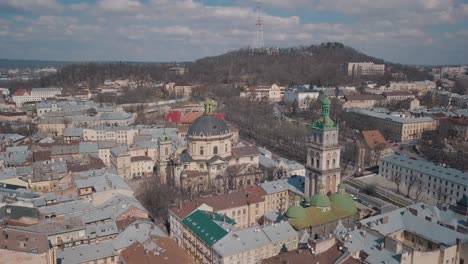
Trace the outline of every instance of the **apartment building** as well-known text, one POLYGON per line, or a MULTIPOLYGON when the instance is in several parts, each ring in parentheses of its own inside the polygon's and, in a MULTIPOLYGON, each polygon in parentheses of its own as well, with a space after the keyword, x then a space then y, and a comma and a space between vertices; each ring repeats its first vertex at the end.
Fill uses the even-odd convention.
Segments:
POLYGON ((394 103, 408 99, 415 99, 416 97, 417 96, 413 93, 409 91, 391 91, 389 92, 385 92, 381 94, 385 97, 385 102, 388 103, 394 103))
POLYGON ((390 82, 389 85, 389 90, 400 90, 413 91, 417 91, 421 93, 425 93, 430 91, 434 91, 436 88, 436 83, 432 81, 426 80, 425 81, 405 82, 407 81, 395 82, 390 82))
POLYGON ((227 264, 244 263, 251 264, 258 263, 263 259, 277 255, 282 252, 296 249, 298 242, 298 234, 287 221, 265 226, 255 226, 243 229, 234 229, 235 222, 231 219, 225 216, 212 212, 200 210, 196 210, 182 220, 183 236, 183 246, 190 254, 196 263, 218 263, 227 264))
POLYGON ((31 102, 39 102, 46 99, 50 98, 54 98, 62 93, 62 88, 59 88, 52 87, 48 88, 34 88, 30 90, 22 89, 17 90, 12 96, 12 99, 18 107, 22 106, 24 103, 31 102))
POLYGON ((118 126, 112 127, 106 127, 84 128, 83 131, 83 139, 86 141, 113 141, 119 144, 124 144, 129 145, 134 143, 134 138, 138 133, 138 129, 126 126, 122 127, 118 126))
POLYGON ((381 104, 385 102, 385 97, 381 95, 373 94, 355 94, 353 95, 346 95, 345 98, 345 102, 343 103, 343 107, 344 109, 349 108, 362 108, 369 109, 374 107, 379 104, 381 104))
POLYGON ((262 86, 247 88, 247 92, 241 92, 240 97, 244 97, 249 98, 256 100, 267 100, 271 102, 279 102, 283 99, 285 87, 278 86, 277 84, 274 84, 270 86, 262 86))
POLYGON ((455 204, 459 200, 467 193, 468 183, 468 174, 458 170, 437 165, 433 163, 419 160, 415 160, 401 155, 391 155, 381 159, 379 165, 379 176, 394 182, 399 181, 402 186, 406 187, 411 184, 416 184, 416 188, 420 188, 426 196, 431 197, 441 203, 455 204))
POLYGON ((362 76, 379 75, 383 75, 385 71, 385 65, 383 64, 375 64, 372 62, 361 62, 357 63, 348 63, 348 76, 358 77, 362 76))
POLYGON ((415 139, 420 139, 423 132, 429 130, 433 130, 437 129, 437 122, 430 117, 405 117, 393 115, 385 113, 377 112, 364 109, 352 108, 347 113, 348 118, 347 121, 351 127, 361 130, 380 130, 387 140, 396 141, 407 141, 415 139))
POLYGON ((301 87, 292 87, 286 89, 284 94, 283 101, 284 103, 289 104, 297 103, 298 109, 299 109, 303 110, 308 108, 310 104, 311 103, 315 100, 317 100, 320 94, 320 92, 316 90, 308 89, 301 87))

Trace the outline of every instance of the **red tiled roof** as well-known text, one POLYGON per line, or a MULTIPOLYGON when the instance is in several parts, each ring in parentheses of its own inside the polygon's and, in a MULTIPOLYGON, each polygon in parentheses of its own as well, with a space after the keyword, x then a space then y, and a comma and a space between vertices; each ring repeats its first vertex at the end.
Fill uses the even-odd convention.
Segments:
POLYGON ((179 123, 181 118, 181 112, 179 111, 171 111, 173 112, 169 112, 165 117, 164 120, 167 121, 173 122, 175 123, 179 123))
MULTIPOLYGON (((180 121, 180 123, 185 124, 190 124, 194 122, 195 120, 196 119, 202 115, 203 115, 203 112, 191 112, 181 116, 180 121)), ((213 114, 223 120, 225 120, 224 114, 220 113, 213 114)))
POLYGON ((175 241, 167 237, 151 236, 148 240, 142 243, 138 242, 133 243, 121 252, 120 254, 123 260, 127 264, 145 264, 158 263, 162 264, 185 263, 192 263, 193 261, 185 250, 178 245, 175 241))
POLYGON ((16 91, 15 92, 13 95, 14 96, 20 96, 29 95, 27 96, 31 95, 30 91, 29 91, 26 89, 22 88, 16 91))
POLYGON ((184 203, 180 208, 176 207, 171 208, 172 212, 182 219, 184 218, 192 212, 199 206, 204 203, 212 207, 215 211, 219 211, 231 208, 239 207, 247 204, 258 203, 264 201, 265 191, 259 186, 250 186, 243 190, 230 193, 213 196, 205 197, 200 197, 195 200, 184 203))
POLYGON ((385 139, 379 130, 371 130, 369 131, 362 131, 362 134, 365 141, 367 145, 370 149, 375 149, 377 146, 382 145, 386 145, 387 143, 385 139))
POLYGON ((468 118, 466 117, 452 117, 448 118, 449 125, 450 124, 465 126, 468 126, 468 118))

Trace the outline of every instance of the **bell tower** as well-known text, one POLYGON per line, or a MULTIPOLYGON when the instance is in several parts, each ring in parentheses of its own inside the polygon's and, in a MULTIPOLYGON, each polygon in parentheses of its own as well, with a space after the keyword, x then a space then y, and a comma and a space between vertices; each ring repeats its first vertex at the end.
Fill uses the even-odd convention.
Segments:
POLYGON ((338 191, 338 185, 340 182, 340 148, 338 142, 338 126, 330 117, 330 109, 331 101, 326 95, 321 102, 322 111, 321 116, 319 119, 311 124, 311 133, 307 149, 306 177, 305 180, 305 193, 307 197, 311 197, 315 194, 319 192, 319 186, 323 186, 323 189, 326 195, 328 192, 334 193, 338 191))

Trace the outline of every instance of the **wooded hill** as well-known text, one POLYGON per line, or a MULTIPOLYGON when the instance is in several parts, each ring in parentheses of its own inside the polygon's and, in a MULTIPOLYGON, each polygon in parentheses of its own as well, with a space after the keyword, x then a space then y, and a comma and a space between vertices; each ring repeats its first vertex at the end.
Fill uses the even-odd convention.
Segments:
MULTIPOLYGON (((229 84, 246 83, 250 85, 262 84, 269 85, 276 83, 283 85, 297 84, 332 85, 359 83, 373 78, 356 79, 347 76, 347 63, 368 61, 376 63, 385 63, 389 72, 403 72, 409 80, 423 80, 429 78, 426 70, 398 64, 388 63, 380 59, 369 56, 343 44, 334 42, 329 42, 317 45, 289 48, 267 48, 263 50, 240 49, 217 56, 207 57, 191 62, 180 64, 188 68, 188 73, 184 75, 178 75, 169 69, 177 64, 171 63, 148 63, 134 64, 122 62, 110 63, 87 63, 67 65, 60 69, 56 75, 52 75, 32 84, 38 86, 56 85, 67 87, 83 81, 89 81, 91 86, 97 85, 107 79, 124 78, 131 78, 135 80, 176 81, 195 83, 213 84, 220 83, 229 84)), ((390 74, 374 78, 374 80, 382 84, 393 79, 390 74)))

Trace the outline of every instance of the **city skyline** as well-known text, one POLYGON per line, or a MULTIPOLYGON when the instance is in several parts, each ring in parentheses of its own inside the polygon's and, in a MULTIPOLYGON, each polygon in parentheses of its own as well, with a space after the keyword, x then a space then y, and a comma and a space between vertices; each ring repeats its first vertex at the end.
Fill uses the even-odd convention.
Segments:
MULTIPOLYGON (((233 49, 255 45, 257 12, 255 0, 207 0, 203 1, 187 0, 151 0, 147 1, 135 0, 66 1, 61 0, 26 1, 0 0, 0 59, 29 59, 71 61, 190 61, 207 56, 217 55, 233 49)), ((395 63, 427 65, 448 64, 466 64, 468 60, 468 49, 465 44, 468 37, 468 1, 445 0, 423 1, 378 1, 356 0, 349 1, 297 0, 285 1, 263 0, 264 41, 266 46, 285 47, 316 44, 327 41, 343 43, 369 55, 395 63)))

